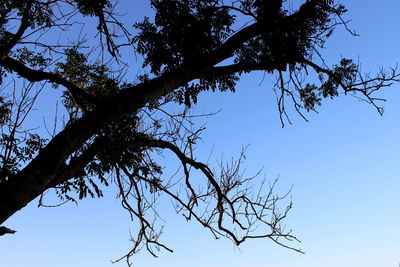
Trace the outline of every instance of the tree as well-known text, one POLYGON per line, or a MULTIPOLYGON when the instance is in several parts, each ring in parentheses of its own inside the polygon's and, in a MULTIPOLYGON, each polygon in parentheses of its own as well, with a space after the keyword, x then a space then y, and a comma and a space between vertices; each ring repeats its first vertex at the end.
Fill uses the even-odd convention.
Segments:
MULTIPOLYGON (((135 34, 131 34, 126 25, 115 11, 115 3, 108 1, 61 0, 29 1, 2 1, 0 23, 1 31, 0 64, 4 87, 0 112, 2 131, 1 141, 0 210, 0 223, 4 223, 7 219, 35 198, 43 196, 44 191, 54 189, 62 200, 71 201, 89 196, 102 196, 101 184, 107 185, 112 180, 117 186, 122 205, 140 225, 132 250, 125 255, 128 259, 144 245, 154 255, 154 248, 171 249, 158 241, 159 231, 156 224, 149 220, 148 213, 152 212, 155 197, 161 193, 174 200, 178 211, 209 229, 216 236, 227 236, 237 245, 251 238, 268 238, 281 245, 289 247, 284 241, 297 239, 280 225, 292 204, 281 212, 276 208, 283 197, 273 195, 274 182, 266 191, 250 192, 248 185, 250 179, 242 175, 243 154, 230 166, 221 168, 220 177, 205 164, 197 161, 193 151, 203 128, 194 126, 187 108, 180 114, 169 112, 169 107, 189 107, 197 102, 197 95, 204 91, 234 91, 236 83, 241 75, 253 71, 263 71, 277 76, 275 90, 282 123, 288 120, 285 103, 290 100, 298 114, 304 118, 304 112, 315 110, 324 98, 333 98, 342 93, 351 94, 373 105, 379 113, 383 112, 374 93, 396 81, 399 75, 395 69, 369 77, 362 74, 359 66, 349 59, 341 59, 337 65, 328 67, 319 51, 337 26, 348 27, 342 15, 347 11, 344 6, 328 0, 304 0, 297 9, 291 9, 289 4, 281 0, 237 1, 205 0, 152 0, 151 4, 155 12, 154 19, 146 18, 134 25, 135 34), (61 99, 69 119, 64 125, 50 133, 50 140, 24 124, 42 90, 49 90, 46 82, 62 92, 61 99), (76 21, 87 21, 89 30, 95 31, 99 40, 97 48, 91 49, 95 40, 85 40, 84 33, 73 41, 61 38, 57 43, 52 43, 47 36, 54 30, 67 31, 76 28, 76 21), (182 180, 175 181, 163 176, 155 154, 167 150, 173 152, 181 163, 182 180), (121 50, 128 48, 142 56, 144 74, 137 77, 118 74, 124 73, 127 56, 121 50), (194 169, 202 172, 204 181, 193 180, 194 169), (19 82, 6 83, 12 78, 19 82), (179 194, 179 186, 185 189, 179 194), (90 28, 94 18, 95 26, 90 28)), ((1 227, 0 234, 13 233, 11 229, 1 227)))

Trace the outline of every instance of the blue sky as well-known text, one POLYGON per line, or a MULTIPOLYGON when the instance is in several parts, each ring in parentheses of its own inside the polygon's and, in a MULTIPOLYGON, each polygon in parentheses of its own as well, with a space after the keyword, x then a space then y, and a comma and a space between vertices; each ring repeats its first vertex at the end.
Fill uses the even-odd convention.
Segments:
MULTIPOLYGON (((263 76, 260 72, 243 76, 235 93, 204 93, 199 100, 198 110, 212 111, 223 109, 220 113, 208 119, 203 138, 204 142, 198 149, 199 159, 207 159, 210 149, 214 150, 211 162, 237 155, 242 147, 248 144, 246 168, 250 174, 262 167, 265 175, 272 180, 279 175, 278 190, 285 191, 293 185, 292 196, 294 206, 286 223, 302 242, 293 246, 302 248, 307 254, 300 254, 278 246, 268 240, 256 240, 243 244, 239 250, 227 239, 214 240, 211 234, 195 223, 188 223, 179 215, 175 215, 164 210, 165 227, 163 238, 174 250, 173 254, 161 252, 159 259, 154 259, 144 251, 136 257, 134 266, 155 266, 178 267, 188 266, 317 267, 354 267, 397 266, 400 262, 400 163, 400 101, 399 84, 385 90, 379 94, 389 100, 385 105, 385 114, 382 118, 372 107, 349 96, 324 101, 317 114, 306 114, 310 122, 305 122, 292 111, 291 117, 294 124, 281 128, 274 94, 271 87, 273 77, 268 77, 260 84, 263 76)), ((117 258, 129 249, 129 229, 136 227, 120 207, 113 191, 109 189, 103 199, 85 199, 78 204, 67 204, 58 208, 37 208, 37 200, 8 220, 6 225, 18 231, 16 235, 3 237, 0 246, 0 255, 2 266, 21 267, 111 266, 110 261, 117 258)), ((377 72, 380 66, 394 66, 400 59, 398 27, 400 23, 398 13, 400 2, 395 0, 369 1, 353 0, 347 4, 349 11, 346 17, 353 21, 348 25, 361 36, 353 38, 341 28, 333 35, 324 52, 330 63, 338 62, 341 56, 359 59, 365 71, 377 72)), ((167 202, 161 207, 169 207, 167 202)), ((115 266, 126 266, 122 263, 115 266)))

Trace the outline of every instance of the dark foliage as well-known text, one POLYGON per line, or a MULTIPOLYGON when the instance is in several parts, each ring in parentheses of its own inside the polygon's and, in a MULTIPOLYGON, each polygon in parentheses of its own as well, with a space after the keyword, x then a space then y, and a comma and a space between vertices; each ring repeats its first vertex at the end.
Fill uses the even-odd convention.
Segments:
MULTIPOLYGON (((161 226, 149 219, 158 216, 156 209, 157 198, 163 196, 170 198, 175 204, 176 211, 187 219, 196 221, 209 230, 215 237, 226 236, 238 245, 251 238, 267 238, 280 245, 299 251, 287 242, 298 240, 284 227, 283 222, 291 207, 291 203, 279 210, 279 205, 287 197, 274 194, 275 181, 268 187, 265 182, 257 183, 262 189, 252 192, 254 176, 249 178, 240 170, 245 158, 243 153, 228 165, 221 164, 219 172, 196 160, 194 152, 203 128, 195 123, 199 114, 191 114, 190 107, 197 102, 199 93, 206 91, 234 91, 236 83, 243 74, 255 71, 261 71, 275 76, 278 111, 283 125, 289 118, 285 108, 289 102, 303 118, 305 112, 313 111, 327 99, 333 99, 341 94, 351 94, 374 106, 380 114, 383 110, 374 92, 399 80, 396 68, 370 77, 362 76, 359 66, 350 59, 339 59, 336 65, 329 68, 319 52, 338 26, 352 34, 343 18, 346 11, 345 7, 330 0, 304 0, 295 11, 288 8, 290 1, 276 0, 150 0, 155 17, 146 17, 140 22, 128 22, 129 17, 119 17, 116 1, 62 0, 2 0, 0 4, 0 71, 2 90, 0 100, 0 124, 2 131, 0 138, 0 224, 37 197, 41 205, 45 206, 44 193, 53 189, 62 201, 75 201, 87 197, 102 197, 102 187, 112 184, 116 187, 121 203, 138 225, 132 250, 121 258, 128 258, 144 247, 153 255, 158 249, 172 250, 159 241, 161 226), (34 110, 36 100, 44 90, 50 90, 48 83, 59 93, 63 109, 55 115, 53 130, 32 128, 26 126, 27 119, 34 110), (164 166, 157 160, 168 150, 180 166, 175 177, 164 177, 164 166), (129 63, 135 54, 143 66, 141 75, 133 76, 129 63), (59 32, 59 39, 56 43, 50 38, 52 31, 59 32), (193 179, 194 174, 200 174, 201 178, 193 179)), ((0 235, 14 231, 4 227, 0 235)))

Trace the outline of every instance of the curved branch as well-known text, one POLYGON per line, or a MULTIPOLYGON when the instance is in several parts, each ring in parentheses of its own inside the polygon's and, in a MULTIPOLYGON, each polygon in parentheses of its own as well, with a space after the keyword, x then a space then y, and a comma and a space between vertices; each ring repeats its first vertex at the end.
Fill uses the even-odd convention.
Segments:
MULTIPOLYGON (((232 200, 226 195, 231 188, 223 191, 221 187, 218 183, 209 167, 205 164, 194 160, 186 156, 178 147, 171 143, 163 140, 157 140, 148 138, 144 136, 141 136, 136 139, 137 142, 143 142, 143 146, 155 147, 164 149, 168 149, 175 153, 185 167, 186 163, 199 170, 207 177, 208 181, 212 186, 216 193, 216 197, 217 201, 215 209, 216 213, 213 212, 210 219, 216 214, 218 216, 217 223, 219 229, 237 245, 239 245, 248 239, 268 237, 278 244, 298 252, 303 253, 301 250, 282 244, 277 238, 282 237, 291 240, 298 240, 289 233, 282 233, 282 231, 278 225, 281 220, 286 217, 287 213, 290 209, 291 205, 287 207, 286 212, 282 215, 276 214, 275 206, 276 202, 283 198, 277 197, 273 197, 271 200, 272 191, 272 187, 266 199, 264 199, 265 203, 259 203, 257 198, 255 202, 243 195, 232 200), (254 215, 260 221, 267 225, 272 229, 271 233, 259 235, 250 234, 251 230, 250 227, 252 223, 248 220, 249 227, 245 228, 237 218, 239 211, 233 206, 238 200, 242 200, 244 205, 248 206, 253 209, 253 213, 248 213, 247 210, 244 214, 247 220, 254 215), (240 237, 233 231, 227 228, 223 224, 224 216, 227 212, 224 206, 224 202, 227 203, 231 212, 229 215, 232 219, 234 224, 237 224, 241 229, 246 231, 245 235, 240 237), (273 214, 272 222, 267 222, 262 219, 264 210, 271 209, 273 214), (256 211, 255 206, 262 208, 260 214, 256 211), (272 204, 267 205, 268 202, 272 202, 272 204)), ((206 222, 196 217, 197 220, 214 233, 219 233, 210 225, 209 221, 206 222)), ((193 213, 193 209, 189 207, 189 212, 193 213)), ((239 167, 240 161, 235 169, 237 171, 239 167)), ((240 184, 242 183, 236 183, 236 186, 240 184)), ((188 208, 186 205, 184 207, 188 208)))
POLYGON ((46 80, 65 87, 70 93, 79 106, 84 106, 81 100, 86 101, 92 104, 98 104, 98 101, 92 96, 71 82, 64 78, 63 78, 56 74, 39 70, 35 70, 30 68, 26 66, 22 63, 17 60, 10 57, 6 57, 0 60, 0 64, 9 70, 16 72, 17 74, 31 82, 37 82, 46 80))

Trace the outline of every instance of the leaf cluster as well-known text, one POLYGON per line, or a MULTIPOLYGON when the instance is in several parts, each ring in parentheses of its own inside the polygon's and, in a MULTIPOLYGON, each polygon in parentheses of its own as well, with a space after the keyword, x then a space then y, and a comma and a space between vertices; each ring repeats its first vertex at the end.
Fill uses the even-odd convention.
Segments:
POLYGON ((7 134, 3 133, 0 137, 0 145, 1 149, 0 158, 0 164, 1 168, 0 173, 0 183, 5 181, 9 179, 18 172, 21 167, 27 162, 33 159, 34 156, 38 153, 40 149, 44 147, 48 140, 42 138, 37 134, 28 133, 26 137, 17 138, 12 134, 7 134))
POLYGON ((137 52, 144 56, 144 67, 149 66, 153 74, 157 75, 163 72, 170 71, 183 66, 195 66, 201 56, 217 48, 227 36, 231 33, 231 29, 234 19, 226 9, 219 8, 221 0, 180 0, 176 1, 162 0, 152 0, 151 3, 156 12, 153 23, 149 18, 145 18, 143 22, 135 24, 135 28, 140 32, 135 36, 134 40, 137 46, 137 52))
POLYGON ((74 0, 79 10, 83 15, 92 16, 98 16, 98 15, 103 9, 107 7, 111 7, 111 4, 109 0, 98 0, 94 1, 90 0, 74 0))

